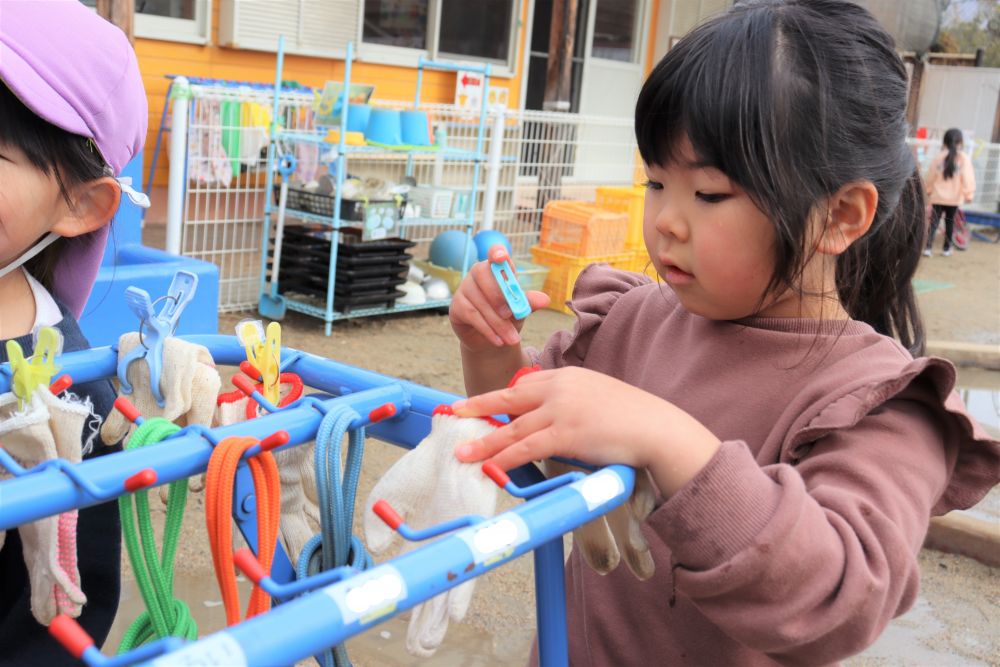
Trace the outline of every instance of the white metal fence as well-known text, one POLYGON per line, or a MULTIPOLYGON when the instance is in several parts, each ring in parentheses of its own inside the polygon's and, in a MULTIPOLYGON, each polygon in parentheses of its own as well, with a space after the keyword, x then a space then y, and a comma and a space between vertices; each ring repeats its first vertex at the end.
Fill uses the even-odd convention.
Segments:
MULTIPOLYGON (((266 138, 259 125, 273 104, 270 89, 226 86, 192 86, 190 120, 187 130, 187 169, 180 250, 182 254, 215 263, 220 269, 220 312, 256 308, 260 274, 260 241, 265 200, 266 138)), ((630 120, 557 113, 504 111, 491 114, 484 131, 484 151, 490 151, 492 160, 481 168, 475 206, 476 230, 485 223, 504 233, 511 241, 515 256, 529 256, 529 248, 538 241, 542 208, 551 199, 593 199, 597 186, 632 184, 638 164, 630 120)), ((475 165, 470 161, 444 160, 430 151, 425 154, 352 155, 347 164, 348 174, 398 181, 406 172, 409 160, 416 182, 466 190, 471 186, 475 165)), ((450 105, 425 105, 433 126, 445 128, 448 146, 471 151, 475 149, 479 115, 450 105)), ((311 133, 311 94, 282 92, 280 117, 286 128, 311 133)), ((297 154, 302 179, 309 180, 325 169, 317 154, 297 154)), ((415 256, 425 256, 428 243, 443 227, 411 228, 408 235, 418 243, 415 256)))
MULTIPOLYGON (((180 245, 181 254, 215 263, 220 269, 220 311, 233 311, 255 307, 259 296, 260 248, 264 210, 266 153, 269 121, 273 102, 272 91, 266 87, 192 84, 186 147, 187 151, 180 245)), ((279 115, 284 126, 290 129, 310 130, 312 93, 287 91, 282 94, 279 115)), ((176 212, 168 211, 168 220, 176 212)))
MULTIPOLYGON (((266 86, 193 85, 186 139, 186 167, 180 245, 182 254, 215 263, 220 269, 220 311, 250 310, 257 305, 260 274, 260 246, 265 197, 267 126, 272 102, 272 91, 266 86)), ((551 199, 593 199, 598 185, 631 185, 641 174, 630 120, 545 112, 504 110, 491 115, 484 130, 484 148, 492 157, 480 172, 475 209, 476 229, 488 224, 509 237, 516 256, 528 256, 530 247, 538 241, 543 205, 551 199)), ((474 174, 473 162, 446 160, 430 152, 409 156, 405 153, 355 156, 348 161, 348 174, 398 180, 405 174, 409 160, 416 182, 468 190, 474 174)), ((977 181, 976 198, 969 208, 995 212, 1000 201, 1000 144, 975 142, 970 150, 977 181)), ((479 114, 448 105, 425 105, 433 126, 444 128, 449 146, 472 151, 476 144, 479 114)), ((283 91, 279 115, 285 128, 308 132, 317 130, 311 125, 312 94, 307 91, 283 91)), ((939 139, 909 141, 923 172, 940 147, 939 139)), ((409 234, 417 243, 416 256, 425 255, 429 242, 443 227, 412 228, 409 234)), ((324 168, 316 155, 298 154, 302 178, 313 178, 324 168)))

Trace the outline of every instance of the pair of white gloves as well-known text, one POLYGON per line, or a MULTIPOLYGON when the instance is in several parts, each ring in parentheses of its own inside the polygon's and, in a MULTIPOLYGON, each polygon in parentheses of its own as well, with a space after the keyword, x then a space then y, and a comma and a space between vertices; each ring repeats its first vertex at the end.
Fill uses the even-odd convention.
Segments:
MULTIPOLYGON (((60 457, 72 464, 79 463, 90 446, 90 420, 96 419, 89 401, 81 401, 70 395, 62 399, 53 396, 47 387, 39 386, 23 409, 19 408, 18 399, 12 392, 0 396, 0 443, 26 469, 60 457)), ((77 618, 87 600, 80 586, 76 550, 76 530, 77 514, 75 510, 33 522, 19 527, 31 590, 31 610, 37 620, 47 626, 59 612, 77 618)), ((160 416, 183 424, 210 424, 221 382, 210 355, 204 347, 171 338, 165 341, 161 386, 164 390, 165 404, 161 409, 152 393, 148 366, 142 361, 130 364, 127 373, 134 390, 128 397, 144 417, 160 416)), ((105 443, 112 444, 129 437, 135 427, 116 411, 112 411, 99 432, 105 443)), ((138 332, 122 335, 119 344, 119 359, 140 344, 138 332)), ((6 533, 0 532, 1 547, 6 533)))
MULTIPOLYGON (((32 468, 50 459, 61 458, 73 464, 81 462, 84 451, 84 428, 91 428, 89 422, 94 418, 90 401, 81 401, 70 395, 63 399, 54 396, 46 386, 38 386, 22 410, 19 406, 19 399, 12 393, 0 394, 0 444, 23 468, 32 468)), ((74 618, 80 615, 86 597, 80 586, 76 549, 76 527, 78 512, 74 510, 22 525, 18 528, 31 591, 30 605, 33 616, 43 625, 48 625, 56 615, 61 613, 74 618)), ((0 548, 5 541, 6 531, 0 531, 0 548)), ((0 468, 0 478, 10 477, 9 473, 0 468)))

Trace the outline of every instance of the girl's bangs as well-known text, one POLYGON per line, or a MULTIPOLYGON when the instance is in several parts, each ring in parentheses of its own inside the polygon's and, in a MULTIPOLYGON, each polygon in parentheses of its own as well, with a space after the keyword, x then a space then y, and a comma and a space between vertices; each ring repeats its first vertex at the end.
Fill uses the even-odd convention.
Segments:
POLYGON ((720 17, 694 30, 671 50, 653 70, 639 95, 635 115, 635 131, 640 154, 645 163, 663 166, 681 160, 679 152, 686 137, 691 142, 698 166, 716 167, 743 187, 750 186, 755 170, 759 179, 759 159, 766 154, 763 137, 770 134, 773 109, 765 108, 763 101, 771 97, 772 23, 768 12, 751 12, 736 21, 731 14, 720 17))

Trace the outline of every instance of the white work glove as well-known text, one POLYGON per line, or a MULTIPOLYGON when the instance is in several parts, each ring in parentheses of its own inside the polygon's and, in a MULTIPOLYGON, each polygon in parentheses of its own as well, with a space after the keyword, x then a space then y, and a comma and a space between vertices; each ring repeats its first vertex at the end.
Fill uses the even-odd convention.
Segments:
MULTIPOLYGON (((367 546, 374 555, 381 555, 393 544, 397 534, 375 515, 372 508, 378 500, 385 499, 413 529, 422 529, 470 514, 489 517, 494 514, 497 497, 497 486, 481 472, 481 465, 460 462, 454 455, 454 449, 467 441, 483 437, 494 430, 495 426, 482 419, 439 414, 433 416, 430 433, 412 450, 399 459, 377 483, 366 501, 363 523, 367 546)), ((412 612, 407 634, 406 646, 409 653, 421 657, 431 657, 443 640, 450 619, 458 621, 464 618, 470 604, 475 582, 471 580, 415 607, 412 612)), ((404 552, 420 547, 419 543, 406 542, 404 552)))
MULTIPOLYGON (((164 342, 160 387, 165 400, 162 409, 157 403, 151 389, 149 366, 141 359, 130 364, 126 373, 133 389, 131 394, 118 393, 128 398, 144 418, 162 417, 181 426, 197 424, 210 426, 221 384, 221 379, 207 348, 169 336, 164 342)), ((106 420, 101 431, 101 439, 109 445, 130 437, 135 427, 118 410, 113 410, 106 420)), ((119 361, 140 343, 138 331, 121 335, 119 342, 119 361)))
MULTIPOLYGON (((320 530, 321 523, 315 477, 314 454, 315 443, 309 442, 274 452, 281 484, 281 504, 280 531, 285 549, 292 563, 296 563, 303 546, 320 530)), ((220 396, 215 415, 215 425, 224 426, 248 420, 248 407, 252 399, 237 391, 220 396)), ((300 393, 291 382, 281 382, 279 405, 284 406, 290 398, 295 399, 300 393)), ((234 543, 239 543, 238 539, 234 535, 234 543)))
MULTIPOLYGON (((634 491, 627 501, 610 512, 582 525, 573 531, 574 548, 579 549, 585 561, 599 574, 606 574, 616 569, 623 555, 628 567, 639 580, 649 579, 655 573, 655 566, 646 541, 641 531, 641 525, 653 510, 656 492, 648 472, 645 468, 636 470, 634 491)), ((572 471, 586 472, 575 466, 549 459, 544 462, 545 474, 551 478, 572 471)))
MULTIPOLYGON (((18 410, 18 399, 12 392, 0 396, 0 443, 24 468, 31 468, 51 459, 61 457, 74 464, 82 460, 82 441, 84 426, 93 415, 89 404, 73 400, 59 400, 45 386, 35 389, 25 410, 18 410)), ((76 554, 76 532, 77 510, 57 515, 19 526, 23 552, 31 589, 30 607, 33 615, 42 625, 48 625, 56 615, 62 613, 74 618, 79 616, 87 598, 81 589, 76 554)))

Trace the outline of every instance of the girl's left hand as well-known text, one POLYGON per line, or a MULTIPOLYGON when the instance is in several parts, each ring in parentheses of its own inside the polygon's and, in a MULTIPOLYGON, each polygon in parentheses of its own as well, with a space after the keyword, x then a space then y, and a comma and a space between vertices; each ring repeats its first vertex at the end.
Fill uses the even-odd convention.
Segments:
POLYGON ((639 468, 649 467, 662 492, 671 493, 696 474, 718 449, 720 441, 698 421, 676 406, 656 396, 606 375, 576 366, 526 374, 513 387, 471 397, 452 405, 456 416, 469 417, 509 414, 518 418, 486 436, 458 447, 455 452, 460 461, 470 462, 491 459, 502 469, 509 470, 529 462, 557 455, 573 458, 598 465, 623 464, 639 468), (656 471, 661 468, 668 471, 667 478, 661 480, 656 471))

